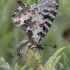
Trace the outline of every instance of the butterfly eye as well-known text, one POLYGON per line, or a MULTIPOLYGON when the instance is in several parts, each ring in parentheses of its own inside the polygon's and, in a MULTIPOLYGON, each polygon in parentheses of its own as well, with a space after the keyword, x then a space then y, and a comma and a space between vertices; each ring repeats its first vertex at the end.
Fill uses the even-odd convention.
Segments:
POLYGON ((42 45, 38 45, 39 49, 44 49, 42 45))

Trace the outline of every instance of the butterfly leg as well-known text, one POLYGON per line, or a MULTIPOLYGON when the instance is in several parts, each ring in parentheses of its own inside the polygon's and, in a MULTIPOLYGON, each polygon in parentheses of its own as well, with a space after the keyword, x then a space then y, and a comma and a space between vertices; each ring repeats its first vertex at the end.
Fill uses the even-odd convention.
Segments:
POLYGON ((31 44, 28 48, 27 52, 28 54, 29 49, 30 51, 31 44))
POLYGON ((28 58, 28 54, 31 53, 31 50, 34 55, 35 58, 35 53, 37 49, 38 48, 34 46, 36 45, 29 45, 28 50, 26 52, 26 58, 28 58))
POLYGON ((38 50, 41 56, 40 50, 44 49, 42 45, 40 43, 38 46, 38 50))

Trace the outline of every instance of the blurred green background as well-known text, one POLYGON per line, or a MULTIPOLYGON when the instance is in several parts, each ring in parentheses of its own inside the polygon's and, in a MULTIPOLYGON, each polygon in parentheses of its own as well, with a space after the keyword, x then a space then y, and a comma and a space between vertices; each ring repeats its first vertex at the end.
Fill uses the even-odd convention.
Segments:
MULTIPOLYGON (((0 57, 4 57, 7 63, 8 62, 11 66, 15 66, 13 65, 19 60, 23 58, 21 57, 17 57, 16 54, 16 45, 21 41, 24 39, 28 39, 27 38, 26 36, 20 28, 14 25, 11 19, 11 15, 13 14, 14 10, 15 9, 19 6, 18 5, 16 1, 17 0, 0 0, 0 57)), ((43 65, 47 59, 48 61, 49 56, 50 58, 54 52, 58 49, 62 47, 68 47, 68 48, 65 49, 64 52, 68 57, 69 59, 70 57, 70 46, 69 48, 68 46, 70 42, 70 0, 59 0, 59 9, 56 17, 54 21, 52 26, 51 27, 49 31, 44 38, 42 42, 42 44, 54 44, 52 45, 56 44, 57 46, 57 48, 56 49, 48 46, 44 46, 44 50, 41 51, 41 53, 43 57, 43 65)), ((32 4, 36 2, 38 0, 21 0, 25 3, 32 4)))

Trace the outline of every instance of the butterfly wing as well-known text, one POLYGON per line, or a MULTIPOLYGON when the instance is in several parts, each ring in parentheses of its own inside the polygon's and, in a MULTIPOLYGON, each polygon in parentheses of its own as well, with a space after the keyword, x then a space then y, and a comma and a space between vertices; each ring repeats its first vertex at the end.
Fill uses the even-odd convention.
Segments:
POLYGON ((40 43, 40 42, 48 31, 52 24, 52 23, 54 20, 57 13, 58 7, 59 7, 58 0, 42 0, 38 1, 34 6, 33 4, 32 9, 35 9, 33 10, 38 12, 34 15, 36 16, 34 18, 32 14, 32 18, 33 18, 32 22, 35 21, 36 21, 36 27, 37 27, 33 32, 32 30, 33 34, 33 37, 32 35, 34 41, 35 39, 35 42, 40 43))
POLYGON ((31 23, 30 25, 31 21, 30 14, 31 16, 30 6, 26 4, 24 4, 20 1, 17 1, 19 5, 19 6, 15 11, 15 12, 12 16, 13 23, 18 26, 22 28, 22 29, 26 34, 28 37, 30 41, 31 39, 31 30, 30 32, 31 27, 30 29, 31 23))
POLYGON ((39 43, 40 43, 40 42, 48 31, 51 26, 54 19, 57 13, 58 7, 58 0, 41 0, 39 1, 35 4, 31 6, 26 4, 24 4, 20 1, 17 1, 19 5, 19 8, 15 10, 15 12, 12 16, 13 21, 16 25, 21 27, 28 37, 32 44, 35 43, 33 44, 37 43, 35 44, 39 43))
POLYGON ((27 35, 31 43, 33 44, 33 43, 38 43, 36 42, 36 39, 37 39, 36 37, 37 37, 37 32, 39 32, 38 30, 40 29, 38 29, 39 28, 39 22, 38 22, 38 18, 37 17, 39 17, 39 15, 37 9, 35 9, 32 6, 29 6, 29 5, 25 4, 22 3, 21 1, 17 1, 19 5, 19 7, 15 10, 15 13, 12 15, 12 19, 13 19, 14 24, 16 24, 18 26, 21 27, 23 31, 25 32, 26 34, 27 35), (37 26, 38 25, 38 26, 37 26), (36 38, 36 39, 35 38, 36 38))

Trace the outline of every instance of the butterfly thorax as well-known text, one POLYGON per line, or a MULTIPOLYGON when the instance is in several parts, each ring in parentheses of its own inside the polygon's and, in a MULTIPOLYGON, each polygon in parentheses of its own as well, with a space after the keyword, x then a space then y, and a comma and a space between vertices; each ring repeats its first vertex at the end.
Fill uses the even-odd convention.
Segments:
POLYGON ((18 44, 16 48, 17 48, 17 54, 18 56, 23 52, 26 50, 27 50, 27 53, 29 49, 35 49, 33 48, 37 49, 36 48, 40 49, 44 49, 43 48, 41 44, 33 44, 29 41, 28 40, 24 40, 18 44))

